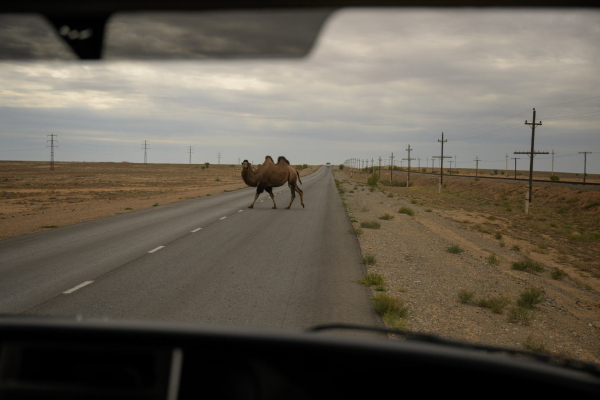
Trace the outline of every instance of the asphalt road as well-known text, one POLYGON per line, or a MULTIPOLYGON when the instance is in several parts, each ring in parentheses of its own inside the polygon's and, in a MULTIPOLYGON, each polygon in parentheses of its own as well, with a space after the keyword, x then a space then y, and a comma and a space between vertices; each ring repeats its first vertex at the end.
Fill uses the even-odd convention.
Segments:
POLYGON ((365 272, 356 238, 348 232, 350 224, 334 184, 330 167, 323 167, 303 180, 305 208, 301 207, 298 195, 290 210, 285 210, 291 194, 286 186, 274 190, 279 209, 274 210, 267 194, 263 192, 254 209, 248 209, 255 195, 252 188, 179 202, 0 241, 0 313, 73 316, 116 319, 172 321, 218 325, 248 326, 295 330, 323 323, 353 323, 372 326, 383 326, 369 303, 370 290, 352 281, 361 278, 365 272))

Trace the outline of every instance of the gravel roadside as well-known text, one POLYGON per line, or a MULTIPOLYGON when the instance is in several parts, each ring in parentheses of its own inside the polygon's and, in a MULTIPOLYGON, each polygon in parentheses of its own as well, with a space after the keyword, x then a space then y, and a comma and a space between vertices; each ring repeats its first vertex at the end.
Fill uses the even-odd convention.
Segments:
POLYGON ((340 187, 345 191, 343 195, 350 217, 358 220, 352 224, 358 229, 360 222, 378 221, 381 227, 377 229, 361 228, 364 233, 358 236, 363 255, 373 254, 377 261, 366 268, 369 273, 378 273, 385 279, 387 294, 402 300, 411 310, 405 326, 408 330, 433 334, 448 338, 517 349, 540 347, 547 353, 600 364, 600 339, 598 332, 600 325, 600 296, 593 291, 581 289, 567 281, 558 281, 550 278, 549 271, 537 274, 512 270, 510 262, 522 260, 521 255, 463 227, 454 220, 444 217, 443 210, 437 213, 417 204, 412 204, 407 194, 385 193, 378 189, 371 192, 367 185, 348 180, 347 176, 336 170, 335 178, 341 181, 340 187), (523 291, 532 287, 540 289, 545 293, 543 302, 534 307, 530 323, 509 322, 508 315, 523 291), (478 299, 505 298, 508 303, 500 314, 478 305, 478 299), (475 292, 474 302, 464 304, 459 301, 458 293, 462 290, 475 292), (457 244, 466 251, 460 254, 452 254, 446 251, 448 246, 457 244), (494 252, 501 260, 500 265, 491 265, 487 259, 494 252), (415 212, 414 216, 398 213, 399 207, 409 207, 415 212), (390 220, 382 220, 378 218, 386 213, 395 216, 390 220))

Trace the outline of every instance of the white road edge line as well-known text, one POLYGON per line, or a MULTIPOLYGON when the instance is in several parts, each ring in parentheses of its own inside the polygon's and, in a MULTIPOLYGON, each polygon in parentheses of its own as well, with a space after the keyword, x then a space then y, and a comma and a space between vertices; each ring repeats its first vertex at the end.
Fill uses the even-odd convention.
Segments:
POLYGON ((153 253, 165 247, 166 246, 158 246, 158 247, 148 252, 149 253, 153 253))
POLYGON ((197 229, 190 231, 193 233, 198 231, 202 229, 203 228, 197 228, 197 229))
POLYGON ((83 287, 92 283, 94 282, 92 281, 87 281, 70 289, 62 293, 65 294, 69 294, 83 287))
POLYGON ((222 220, 226 218, 226 216, 225 216, 221 218, 219 219, 222 220))

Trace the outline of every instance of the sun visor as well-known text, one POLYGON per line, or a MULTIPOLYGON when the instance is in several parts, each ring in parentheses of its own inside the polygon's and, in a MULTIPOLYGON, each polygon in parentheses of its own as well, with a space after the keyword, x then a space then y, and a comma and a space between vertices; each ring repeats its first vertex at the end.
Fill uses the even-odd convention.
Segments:
POLYGON ((142 60, 231 59, 276 58, 297 58, 306 56, 313 46, 322 26, 333 10, 313 9, 296 10, 269 10, 185 12, 170 11, 166 12, 130 12, 116 13, 111 16, 90 18, 71 16, 54 16, 47 18, 33 14, 0 14, 0 59, 7 60, 73 59, 142 60))

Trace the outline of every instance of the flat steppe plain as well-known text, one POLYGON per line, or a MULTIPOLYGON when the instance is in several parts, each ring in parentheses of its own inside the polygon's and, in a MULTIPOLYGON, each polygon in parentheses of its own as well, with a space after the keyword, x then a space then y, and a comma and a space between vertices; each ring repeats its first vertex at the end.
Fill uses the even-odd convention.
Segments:
MULTIPOLYGON (((133 211, 196 197, 211 195, 247 187, 241 178, 241 166, 229 164, 211 165, 207 168, 204 164, 162 164, 57 162, 54 170, 50 171, 48 162, 0 161, 0 239, 22 235, 56 227, 133 211)), ((317 170, 317 165, 299 170, 301 177, 317 170)), ((248 198, 249 205, 254 198, 248 198)))

